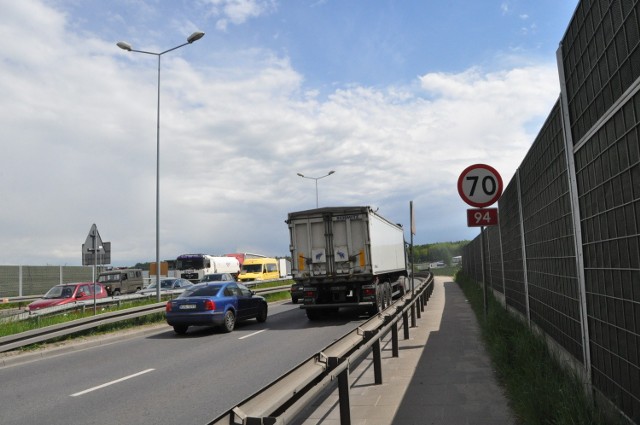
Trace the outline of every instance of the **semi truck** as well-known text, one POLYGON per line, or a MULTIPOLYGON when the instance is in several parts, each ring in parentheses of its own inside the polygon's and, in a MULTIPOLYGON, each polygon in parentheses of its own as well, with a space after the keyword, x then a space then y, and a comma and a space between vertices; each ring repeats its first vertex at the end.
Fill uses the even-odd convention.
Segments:
POLYGON ((336 311, 341 307, 355 307, 374 314, 390 305, 394 296, 402 295, 406 291, 407 264, 406 247, 403 228, 381 216, 369 206, 354 206, 350 207, 327 207, 289 213, 286 221, 290 235, 290 248, 292 263, 292 275, 295 285, 303 287, 299 299, 309 319, 313 320, 336 311))
POLYGON ((204 277, 204 275, 215 273, 230 273, 236 278, 240 271, 240 265, 237 258, 228 256, 215 256, 204 254, 184 254, 177 257, 175 267, 178 272, 180 277, 195 283, 204 277))

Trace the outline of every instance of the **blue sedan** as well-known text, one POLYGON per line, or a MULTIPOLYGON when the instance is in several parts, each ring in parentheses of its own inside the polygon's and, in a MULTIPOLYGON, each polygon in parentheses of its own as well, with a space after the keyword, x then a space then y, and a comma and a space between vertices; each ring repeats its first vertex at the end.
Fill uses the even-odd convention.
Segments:
POLYGON ((168 324, 173 327, 176 334, 185 334, 189 326, 214 326, 219 327, 226 332, 231 332, 234 328, 236 322, 249 319, 256 318, 258 322, 266 322, 268 307, 266 300, 241 284, 236 282, 208 282, 196 284, 188 288, 178 297, 166 303, 166 319, 168 324))

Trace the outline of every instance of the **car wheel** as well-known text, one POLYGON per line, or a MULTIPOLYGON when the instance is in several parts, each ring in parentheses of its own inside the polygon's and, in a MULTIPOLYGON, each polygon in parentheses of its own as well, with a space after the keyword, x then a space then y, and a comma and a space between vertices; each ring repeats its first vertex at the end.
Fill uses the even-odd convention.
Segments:
POLYGON ((183 335, 187 333, 188 326, 184 325, 174 325, 173 327, 176 334, 183 335))
POLYGON ((268 308, 266 304, 263 304, 260 309, 260 311, 257 316, 256 318, 258 322, 262 323, 266 321, 267 320, 268 308))
POLYGON ((120 296, 120 291, 118 290, 114 290, 113 292, 113 296, 116 297, 116 296, 120 296))
POLYGON ((235 315, 232 310, 228 310, 225 314, 224 318, 224 322, 222 327, 224 332, 232 332, 235 326, 235 315))
POLYGON ((298 302, 298 298, 296 298, 292 297, 292 302, 293 304, 297 304, 298 302))

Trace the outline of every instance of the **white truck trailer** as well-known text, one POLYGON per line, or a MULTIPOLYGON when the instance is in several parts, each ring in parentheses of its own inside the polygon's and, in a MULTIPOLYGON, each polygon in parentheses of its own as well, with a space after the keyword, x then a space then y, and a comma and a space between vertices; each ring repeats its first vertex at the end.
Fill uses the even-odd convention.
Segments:
POLYGON ((240 264, 237 258, 226 256, 215 256, 203 254, 184 254, 177 257, 175 266, 179 273, 179 277, 190 280, 191 282, 196 283, 206 275, 214 273, 229 273, 236 276, 240 273, 240 264))
POLYGON ((289 213, 287 222, 290 234, 290 247, 292 262, 292 276, 296 284, 303 287, 300 299, 309 319, 314 320, 323 314, 333 312, 342 307, 358 307, 373 313, 383 310, 390 304, 394 295, 404 294, 407 271, 407 261, 403 228, 380 216, 368 206, 329 207, 289 213))

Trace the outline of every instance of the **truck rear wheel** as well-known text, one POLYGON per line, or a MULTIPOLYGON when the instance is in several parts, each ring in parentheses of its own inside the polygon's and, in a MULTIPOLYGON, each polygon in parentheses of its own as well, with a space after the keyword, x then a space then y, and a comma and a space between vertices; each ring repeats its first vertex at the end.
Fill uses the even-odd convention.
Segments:
POLYGON ((385 308, 390 306, 392 303, 392 290, 390 282, 385 282, 384 284, 385 304, 385 308))
POLYGON ((313 321, 319 319, 321 316, 321 311, 316 309, 306 309, 306 314, 309 320, 313 321))
POLYGON ((385 308, 385 293, 383 285, 377 285, 376 288, 376 302, 374 314, 383 311, 385 308))

